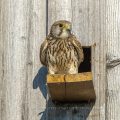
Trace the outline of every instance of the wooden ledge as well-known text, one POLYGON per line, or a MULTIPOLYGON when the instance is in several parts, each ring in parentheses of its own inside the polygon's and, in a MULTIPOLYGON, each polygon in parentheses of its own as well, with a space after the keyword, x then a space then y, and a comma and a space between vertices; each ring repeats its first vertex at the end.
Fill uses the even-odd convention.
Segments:
POLYGON ((92 80, 92 76, 91 72, 86 72, 82 73, 74 74, 65 75, 65 77, 66 79, 65 78, 66 82, 79 82, 92 80))
POLYGON ((68 102, 77 101, 86 101, 95 100, 96 96, 95 98, 95 94, 92 78, 92 73, 90 72, 83 72, 85 73, 71 74, 61 75, 57 74, 53 75, 47 75, 47 83, 49 91, 50 94, 52 99, 58 101, 70 101, 68 102))

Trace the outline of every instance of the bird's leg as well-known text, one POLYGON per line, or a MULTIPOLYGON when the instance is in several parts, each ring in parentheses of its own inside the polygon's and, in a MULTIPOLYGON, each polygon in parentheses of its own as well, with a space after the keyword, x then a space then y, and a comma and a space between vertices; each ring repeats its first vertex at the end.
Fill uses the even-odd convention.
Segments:
POLYGON ((53 69, 49 68, 48 73, 51 74, 55 74, 55 71, 53 69))
POLYGON ((68 72, 70 74, 77 74, 78 73, 78 69, 74 67, 71 67, 68 72))

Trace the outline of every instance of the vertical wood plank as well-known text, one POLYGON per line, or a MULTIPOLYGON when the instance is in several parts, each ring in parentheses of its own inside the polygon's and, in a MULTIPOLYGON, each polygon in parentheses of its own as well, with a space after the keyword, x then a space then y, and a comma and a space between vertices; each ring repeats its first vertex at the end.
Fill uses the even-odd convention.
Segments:
POLYGON ((71 3, 72 5, 71 0, 60 0, 62 1, 54 0, 48 0, 48 31, 49 31, 51 26, 53 23, 54 22, 58 20, 62 20, 67 19, 65 20, 71 21, 72 19, 72 14, 71 3))
MULTIPOLYGON (((115 64, 120 58, 120 1, 118 0, 107 0, 106 3, 106 34, 107 52, 107 61, 112 63, 115 64)), ((108 84, 107 95, 107 107, 106 116, 106 120, 118 120, 120 117, 119 111, 120 109, 120 76, 120 65, 117 66, 112 68, 108 68, 107 71, 107 80, 108 84)))
POLYGON ((3 0, 1 0, 0 3, 0 120, 2 120, 2 92, 3 80, 4 72, 3 59, 3 45, 2 32, 2 8, 3 0))
POLYGON ((39 56, 40 44, 42 43, 45 38, 46 34, 46 1, 44 0, 31 0, 30 3, 29 29, 29 35, 27 49, 28 49, 27 56, 28 54, 27 61, 27 83, 28 87, 27 92, 26 103, 28 103, 25 107, 29 109, 26 111, 26 115, 23 116, 27 117, 25 116, 28 115, 28 120, 43 120, 45 119, 45 115, 46 103, 46 92, 45 80, 46 70, 43 69, 41 63, 40 65, 39 56), (28 113, 29 111, 29 115, 28 113))
POLYGON ((90 113, 88 117, 88 119, 92 119, 99 120, 97 119, 104 120, 105 118, 105 89, 106 85, 105 76, 106 70, 105 65, 106 67, 106 61, 105 57, 106 53, 105 44, 105 29, 104 25, 105 17, 105 1, 93 1, 89 0, 81 1, 77 0, 79 1, 73 1, 72 5, 73 13, 72 11, 73 21, 73 27, 76 34, 84 46, 87 45, 87 46, 92 45, 93 45, 92 56, 92 70, 94 77, 94 84, 96 92, 96 101, 95 105, 91 111, 89 111, 90 113))
POLYGON ((28 28, 26 18, 27 20, 27 16, 24 16, 28 13, 27 2, 28 1, 14 1, 6 0, 4 1, 3 2, 3 14, 2 12, 3 20, 3 24, 2 28, 3 28, 2 32, 3 36, 2 38, 4 41, 3 40, 4 60, 4 77, 3 79, 4 83, 2 89, 2 97, 3 101, 2 106, 3 109, 2 114, 2 120, 11 119, 9 120, 15 119, 19 120, 23 119, 23 111, 22 113, 23 108, 22 103, 23 105, 23 96, 25 88, 26 72, 26 65, 27 51, 26 47, 27 43, 26 37, 28 28), (24 11, 25 9, 25 13, 24 11))
MULTIPOLYGON (((100 0, 95 1, 87 0, 81 1, 83 0, 72 0, 68 2, 68 0, 64 0, 60 1, 60 3, 53 0, 48 2, 48 25, 50 29, 51 22, 52 24, 55 20, 64 19, 70 20, 73 24, 73 30, 83 45, 92 45, 94 44, 93 50, 92 63, 92 69, 94 77, 94 84, 96 92, 97 97, 96 102, 94 107, 93 108, 93 104, 80 104, 68 105, 69 107, 70 106, 68 110, 67 108, 67 104, 66 106, 61 106, 63 108, 65 107, 64 113, 60 114, 64 114, 63 120, 64 119, 72 119, 79 120, 79 119, 83 120, 88 119, 101 120, 105 120, 105 91, 106 83, 105 79, 106 67, 105 69, 106 64, 105 60, 106 60, 105 56, 106 52, 105 47, 105 29, 104 25, 105 19, 105 4, 106 4, 104 0, 98 1, 100 0), (69 116, 67 116, 68 114, 69 112, 69 116), (64 11, 69 11, 67 12, 64 11)), ((54 106, 54 111, 52 111, 52 116, 50 111, 50 120, 54 119, 56 120, 61 118, 56 114, 61 112, 58 110, 60 106, 56 106, 52 105, 53 108, 54 106)))
MULTIPOLYGON (((65 20, 71 21, 72 19, 72 17, 71 0, 48 0, 48 31, 49 31, 51 26, 53 23, 54 22, 58 20, 62 20, 67 19, 65 20)), ((47 105, 47 115, 48 113, 47 119, 50 120, 69 120, 73 119, 71 117, 71 110, 66 108, 68 107, 66 106, 60 106, 62 105, 58 106, 60 105, 56 106, 51 100, 52 99, 49 99, 47 105)))
MULTIPOLYGON (((46 1, 42 0, 7 0, 4 0, 0 1, 0 43, 1 41, 0 48, 0 119, 3 120, 37 120, 41 119, 41 116, 39 116, 39 113, 44 112, 46 103, 45 97, 43 96, 43 92, 40 88, 40 76, 43 73, 38 73, 38 77, 35 77, 41 65, 40 66, 39 57, 39 49, 40 45, 46 34, 46 1), (35 85, 33 90, 33 88, 33 82, 35 82, 35 85)), ((43 116, 42 119, 44 119, 43 116)))

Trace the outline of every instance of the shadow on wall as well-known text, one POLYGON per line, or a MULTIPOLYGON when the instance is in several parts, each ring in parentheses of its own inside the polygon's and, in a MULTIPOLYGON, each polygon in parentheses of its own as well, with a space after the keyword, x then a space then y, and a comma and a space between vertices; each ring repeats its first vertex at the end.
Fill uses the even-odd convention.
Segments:
POLYGON ((33 89, 37 89, 39 87, 40 90, 45 99, 46 99, 47 95, 46 81, 46 77, 48 72, 47 73, 47 68, 45 67, 41 67, 38 72, 33 81, 33 89))
POLYGON ((84 104, 84 102, 80 103, 58 103, 54 104, 51 99, 49 99, 47 105, 48 103, 47 112, 48 120, 55 120, 53 119, 58 120, 87 120, 87 118, 94 105, 94 102, 88 103, 85 102, 84 104))
POLYGON ((47 68, 45 67, 41 67, 34 79, 33 82, 33 89, 37 89, 39 86, 40 91, 46 100, 47 102, 45 111, 44 111, 38 114, 41 116, 40 120, 71 120, 69 119, 76 120, 87 120, 87 118, 95 103, 96 102, 84 103, 56 103, 55 105, 54 101, 53 103, 50 97, 48 99, 47 96, 47 91, 46 82, 46 78, 48 71, 47 73, 47 68))

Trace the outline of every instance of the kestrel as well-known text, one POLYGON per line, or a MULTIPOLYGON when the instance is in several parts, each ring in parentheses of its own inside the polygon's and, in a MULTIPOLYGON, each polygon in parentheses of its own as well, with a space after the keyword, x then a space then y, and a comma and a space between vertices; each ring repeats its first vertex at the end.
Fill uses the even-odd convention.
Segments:
POLYGON ((47 67, 48 69, 48 73, 51 74, 74 74, 78 73, 78 68, 81 62, 83 61, 84 57, 83 50, 80 43, 75 36, 71 32, 71 22, 63 20, 59 20, 61 21, 56 21, 52 26, 49 35, 46 37, 45 41, 41 44, 40 53, 40 59, 41 63, 47 67))

